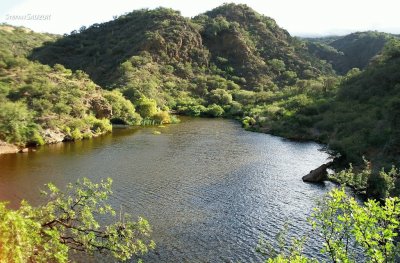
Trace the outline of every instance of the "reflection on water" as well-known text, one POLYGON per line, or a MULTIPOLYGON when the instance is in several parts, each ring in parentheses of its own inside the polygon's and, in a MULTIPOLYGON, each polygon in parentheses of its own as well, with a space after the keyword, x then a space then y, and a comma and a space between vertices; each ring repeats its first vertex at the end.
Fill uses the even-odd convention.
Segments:
MULTIPOLYGON (((291 234, 299 236, 309 233, 310 229, 306 220, 316 200, 330 188, 330 184, 314 185, 302 183, 301 177, 327 160, 328 155, 320 151, 321 146, 314 143, 296 143, 268 135, 244 131, 233 121, 217 119, 186 119, 180 124, 167 126, 163 128, 117 129, 111 134, 91 140, 47 146, 26 154, 0 156, 0 200, 12 200, 11 205, 15 207, 22 198, 27 199, 34 204, 38 203, 39 189, 50 180, 60 186, 84 176, 94 179, 109 177, 114 179, 112 204, 116 207, 122 206, 124 211, 145 217, 152 223, 157 249, 144 258, 145 262, 252 262, 261 260, 254 249, 260 236, 272 240, 287 220, 291 226, 291 234), (162 131, 162 135, 153 135, 154 130, 162 131)), ((317 255, 320 245, 319 240, 308 240, 305 253, 317 255)))

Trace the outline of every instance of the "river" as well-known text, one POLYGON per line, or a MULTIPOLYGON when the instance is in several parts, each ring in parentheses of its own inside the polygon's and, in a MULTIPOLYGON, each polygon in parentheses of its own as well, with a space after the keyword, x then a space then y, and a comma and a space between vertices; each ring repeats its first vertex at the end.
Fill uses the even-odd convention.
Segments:
MULTIPOLYGON (((183 118, 182 123, 164 127, 132 128, 115 128, 113 133, 95 139, 40 147, 36 152, 0 156, 0 200, 9 200, 12 207, 16 207, 21 199, 26 199, 35 204, 39 203, 39 191, 45 183, 52 182, 60 186, 84 176, 95 180, 112 176, 114 194, 110 202, 118 209, 122 207, 123 211, 147 218, 153 228, 153 237, 157 244, 157 249, 144 257, 144 262, 259 262, 262 258, 255 250, 259 237, 272 241, 286 221, 290 226, 289 234, 295 236, 311 235, 307 220, 317 200, 334 186, 330 183, 316 185, 303 183, 301 177, 325 162, 329 156, 321 150, 322 146, 315 143, 293 142, 270 135, 244 131, 236 121, 217 119, 183 118), (155 130, 160 131, 159 135, 152 134, 155 130)), ((305 245, 305 253, 319 258, 320 240, 308 239, 305 245)))

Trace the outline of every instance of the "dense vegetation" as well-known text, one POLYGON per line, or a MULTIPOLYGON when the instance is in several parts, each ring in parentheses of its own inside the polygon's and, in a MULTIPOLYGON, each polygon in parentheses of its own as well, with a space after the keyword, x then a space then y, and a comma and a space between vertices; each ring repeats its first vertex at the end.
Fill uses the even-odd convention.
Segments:
MULTIPOLYGON (((122 15, 107 23, 93 25, 63 36, 33 33, 29 30, 5 25, 0 25, 0 140, 23 146, 89 138, 110 131, 113 123, 139 125, 171 123, 177 121, 170 111, 193 116, 226 117, 239 119, 246 129, 271 133, 294 139, 322 141, 346 161, 356 164, 330 178, 334 181, 347 184, 358 191, 382 199, 382 207, 375 201, 368 201, 363 207, 341 190, 335 190, 319 205, 312 219, 313 225, 322 235, 325 241, 324 251, 335 262, 356 262, 347 244, 350 239, 360 248, 368 262, 394 262, 398 246, 399 200, 388 196, 399 195, 400 176, 397 169, 391 166, 400 162, 400 41, 388 34, 373 32, 354 33, 348 36, 314 40, 302 40, 292 37, 272 19, 259 14, 245 5, 225 4, 215 9, 190 19, 182 17, 178 12, 170 9, 140 10, 122 15), (364 169, 357 169, 363 162, 364 155, 369 161, 364 169)), ((69 250, 94 252, 110 251, 116 258, 124 260, 153 248, 154 244, 148 239, 149 225, 143 218, 136 222, 123 220, 104 228, 100 227, 94 216, 115 212, 104 202, 110 193, 110 181, 95 184, 85 180, 67 187, 69 194, 64 194, 51 184, 48 202, 37 209, 24 202, 18 211, 8 210, 4 204, 0 203, 0 258, 18 261, 67 261, 69 250)), ((307 262, 311 260, 301 254, 299 239, 289 254, 280 254, 267 262, 307 262)))
POLYGON ((29 145, 38 145, 68 140, 76 140, 93 137, 111 130, 111 125, 110 121, 129 125, 141 124, 143 118, 151 119, 153 123, 166 123, 172 121, 168 113, 163 112, 154 105, 146 103, 145 101, 139 102, 134 106, 132 102, 123 97, 122 93, 118 90, 106 91, 92 81, 87 74, 80 70, 74 72, 59 64, 51 66, 28 60, 26 57, 33 47, 40 45, 45 41, 56 39, 56 36, 35 33, 23 28, 18 28, 2 25, 0 29, 0 139, 9 142, 22 146, 29 145), (142 116, 135 112, 135 106, 141 109, 142 116), (145 107, 151 108, 151 112, 145 113, 145 107))
POLYGON ((4 25, 1 30, 0 97, 2 109, 0 113, 0 139, 20 145, 49 143, 54 134, 59 135, 66 141, 95 136, 111 129, 110 122, 128 124, 155 124, 175 122, 176 118, 168 112, 196 116, 227 117, 239 119, 245 128, 256 131, 268 132, 293 139, 316 140, 328 144, 330 149, 341 154, 344 163, 353 162, 356 167, 363 162, 361 156, 365 156, 373 164, 372 173, 378 176, 381 165, 387 168, 399 161, 397 106, 399 78, 398 40, 392 35, 375 32, 362 32, 343 37, 334 37, 315 40, 294 38, 278 26, 274 20, 258 13, 245 5, 226 4, 191 19, 180 16, 179 12, 164 8, 138 10, 120 16, 111 21, 82 28, 63 36, 43 35, 4 25))
MULTIPOLYGON (((321 252, 326 256, 329 262, 344 262, 393 263, 397 261, 400 254, 398 238, 398 232, 400 220, 400 202, 399 198, 389 198, 385 199, 383 205, 374 200, 369 200, 362 205, 352 197, 348 196, 343 188, 341 189, 335 189, 328 193, 324 199, 320 201, 310 219, 310 222, 313 228, 322 238, 324 242, 321 252)), ((290 244, 286 246, 287 237, 282 233, 277 237, 282 245, 280 250, 273 249, 269 243, 264 241, 260 242, 258 249, 261 253, 269 257, 265 262, 272 263, 306 263, 310 262, 317 263, 317 260, 302 253, 303 244, 307 241, 306 236, 300 239, 294 238, 290 244)))
POLYGON ((73 184, 69 184, 65 192, 60 191, 54 184, 48 184, 48 192, 43 192, 47 202, 39 207, 33 207, 23 200, 18 210, 9 210, 4 202, 0 202, 0 262, 69 262, 70 252, 83 252, 91 254, 97 252, 111 254, 115 259, 124 260, 146 253, 156 246, 149 236, 151 231, 149 223, 143 217, 134 222, 129 215, 120 214, 118 219, 116 213, 106 201, 112 193, 111 188, 112 180, 108 179, 95 184, 86 178, 73 184), (106 216, 113 218, 115 222, 111 224, 102 226, 99 222, 100 218, 106 216))
MULTIPOLYGON (((64 193, 55 186, 48 183, 49 192, 42 192, 48 201, 38 207, 32 207, 26 202, 22 202, 19 210, 8 210, 5 203, 0 203, 0 261, 11 262, 69 262, 70 252, 81 253, 108 253, 119 260, 127 260, 134 256, 139 256, 154 248, 155 244, 149 237, 151 230, 147 221, 141 217, 136 221, 132 221, 129 215, 120 216, 114 223, 102 227, 98 221, 102 216, 107 215, 115 218, 115 211, 106 203, 111 192, 111 179, 95 184, 86 179, 73 184, 69 184, 64 193)), ((329 262, 365 262, 394 263, 400 254, 398 239, 398 233, 400 221, 400 201, 398 197, 392 198, 386 197, 381 203, 371 199, 362 204, 347 195, 343 187, 334 189, 325 196, 318 204, 310 218, 310 222, 313 228, 322 238, 324 242, 321 252, 326 255, 329 262)), ((257 249, 261 253, 268 258, 266 262, 294 263, 319 262, 314 259, 302 254, 302 248, 308 237, 292 239, 291 244, 287 246, 288 238, 283 231, 276 237, 279 244, 278 249, 274 248, 271 244, 265 241, 261 241, 257 249)), ((352 179, 345 182, 354 182, 359 176, 354 174, 350 169, 340 172, 342 178, 352 179)))
POLYGON ((350 70, 354 68, 364 69, 370 62, 373 58, 381 52, 385 44, 391 39, 398 38, 398 36, 380 32, 372 31, 365 32, 357 32, 345 36, 339 37, 307 38, 307 45, 310 52, 319 58, 324 60, 330 63, 335 71, 341 75, 345 74, 350 70))

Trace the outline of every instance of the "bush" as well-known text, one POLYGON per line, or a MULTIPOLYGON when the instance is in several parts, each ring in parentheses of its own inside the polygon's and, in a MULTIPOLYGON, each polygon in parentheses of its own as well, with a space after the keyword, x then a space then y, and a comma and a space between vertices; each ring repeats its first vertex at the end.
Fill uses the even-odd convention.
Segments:
POLYGON ((242 124, 243 128, 248 128, 256 124, 257 123, 255 119, 251 117, 247 116, 246 117, 242 119, 242 124))
POLYGON ((85 178, 67 186, 64 193, 52 184, 48 184, 48 192, 42 192, 48 201, 39 207, 33 207, 23 200, 19 209, 15 210, 7 209, 5 202, 0 202, 0 258, 2 262, 69 262, 69 251, 92 253, 96 252, 102 253, 107 252, 116 259, 124 261, 135 255, 140 256, 155 248, 155 243, 149 237, 151 230, 149 223, 143 218, 134 221, 126 214, 116 217, 116 213, 108 203, 107 200, 111 194, 111 179, 103 180, 97 184, 85 178), (99 218, 104 219, 105 215, 115 221, 107 225, 100 225, 99 218))
POLYGON ((141 98, 136 102, 138 113, 142 116, 140 117, 147 118, 152 117, 153 115, 157 113, 157 104, 155 100, 146 98, 141 98))
POLYGON ((25 145, 30 142, 37 145, 43 144, 43 140, 39 134, 40 126, 34 123, 32 114, 27 108, 25 104, 21 102, 6 102, 0 104, 0 139, 4 140, 8 142, 17 144, 21 145, 25 145))
POLYGON ((157 124, 167 124, 171 123, 171 118, 168 112, 164 111, 160 111, 153 115, 152 118, 153 119, 155 120, 157 124))
POLYGON ((194 116, 196 117, 205 115, 207 111, 207 109, 205 106, 201 105, 193 105, 189 106, 182 106, 178 107, 178 111, 181 113, 186 114, 184 115, 194 116))
POLYGON ((210 103, 213 103, 221 105, 227 105, 231 103, 232 101, 232 95, 227 92, 226 90, 220 89, 214 89, 216 90, 212 90, 209 95, 209 99, 210 103))
POLYGON ((74 141, 83 139, 83 136, 81 132, 78 128, 75 128, 71 133, 71 139, 74 140, 74 141))
POLYGON ((133 104, 128 100, 123 97, 122 93, 117 90, 111 91, 105 91, 103 95, 107 101, 111 104, 112 108, 112 120, 126 124, 131 125, 136 125, 140 124, 141 120, 140 115, 136 113, 133 104))
POLYGON ((207 106, 207 115, 213 117, 220 117, 225 113, 223 108, 221 106, 214 104, 207 106))

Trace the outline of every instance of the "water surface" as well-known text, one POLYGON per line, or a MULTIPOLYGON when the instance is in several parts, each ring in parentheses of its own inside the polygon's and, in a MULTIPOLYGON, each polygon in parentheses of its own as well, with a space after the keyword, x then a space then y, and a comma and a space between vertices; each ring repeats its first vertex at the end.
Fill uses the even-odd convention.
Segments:
MULTIPOLYGON (((153 227, 153 236, 157 244, 157 250, 144 257, 145 262, 259 262, 261 258, 254 250, 260 236, 272 241, 286 221, 291 225, 290 234, 295 236, 310 235, 310 229, 306 220, 315 205, 315 201, 331 188, 331 184, 314 185, 303 183, 301 177, 327 160, 328 155, 320 150, 321 144, 291 142, 278 137, 245 131, 234 121, 218 119, 186 119, 180 124, 157 128, 115 129, 113 133, 99 138, 73 143, 66 143, 42 147, 38 151, 22 154, 0 156, 0 200, 9 200, 15 208, 21 199, 27 199, 34 204, 38 204, 39 191, 44 184, 51 181, 60 186, 84 176, 93 179, 110 177, 114 178, 112 204, 117 208, 122 207, 124 211, 146 217, 153 227), (153 135, 154 130, 161 131, 162 135, 153 135)), ((305 252, 319 257, 320 240, 307 240, 305 252)))

